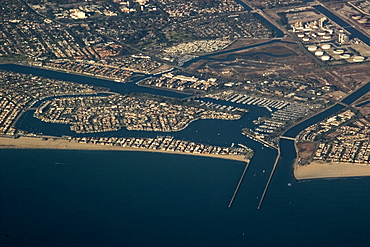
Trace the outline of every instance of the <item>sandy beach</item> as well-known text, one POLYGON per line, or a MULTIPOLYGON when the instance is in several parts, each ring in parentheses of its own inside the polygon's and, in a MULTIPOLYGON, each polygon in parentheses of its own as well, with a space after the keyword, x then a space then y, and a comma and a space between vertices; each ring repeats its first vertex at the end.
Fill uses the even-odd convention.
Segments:
POLYGON ((308 179, 323 178, 328 178, 349 177, 370 176, 370 165, 364 164, 358 164, 339 162, 320 162, 316 161, 312 162, 308 165, 303 166, 295 164, 294 167, 294 177, 298 180, 308 179))
POLYGON ((220 158, 241 161, 245 161, 244 156, 238 155, 228 155, 206 154, 191 153, 181 152, 168 151, 164 150, 158 150, 138 148, 115 146, 102 145, 94 144, 78 143, 67 140, 60 139, 54 138, 48 138, 46 141, 41 138, 31 137, 22 137, 15 139, 14 138, 0 137, 0 149, 51 149, 74 150, 104 150, 127 151, 133 151, 156 152, 160 153, 181 154, 199 156, 205 157, 220 158))

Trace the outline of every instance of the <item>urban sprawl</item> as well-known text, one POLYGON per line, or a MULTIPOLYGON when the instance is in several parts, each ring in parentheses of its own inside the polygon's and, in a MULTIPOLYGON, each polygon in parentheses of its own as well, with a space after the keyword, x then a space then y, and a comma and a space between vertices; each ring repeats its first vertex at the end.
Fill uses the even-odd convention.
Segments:
MULTIPOLYGON (((25 112, 32 111, 34 117, 44 122, 70 125, 70 130, 79 136, 62 136, 72 142, 194 153, 222 155, 243 155, 248 161, 254 152, 242 144, 237 147, 220 147, 176 139, 169 134, 187 128, 191 122, 203 119, 237 120, 249 112, 250 105, 265 108, 266 112, 253 121, 254 127, 241 129, 242 134, 269 147, 278 149, 280 137, 292 126, 338 102, 370 79, 367 69, 370 53, 370 48, 358 38, 352 38, 348 31, 315 9, 317 4, 332 8, 358 29, 369 34, 369 11, 370 1, 352 1, 348 3, 335 3, 328 1, 311 3, 301 0, 271 1, 254 1, 218 0, 210 1, 130 0, 88 1, 66 0, 3 0, 0 4, 0 62, 30 66, 110 80, 118 84, 135 83, 139 86, 189 94, 183 100, 144 93, 118 93, 106 88, 7 71, 0 71, 0 133, 3 137, 16 138, 27 136, 46 138, 40 133, 34 133, 17 128, 17 123, 25 112), (114 133, 122 128, 138 131, 168 132, 168 136, 153 138, 114 137, 114 133), (112 137, 98 137, 101 132, 112 132, 112 137), (93 137, 80 137, 84 134, 94 134, 93 137)), ((310 156, 299 161, 303 166, 313 160, 370 164, 370 154, 367 104, 355 104, 337 114, 304 130, 295 139, 296 143, 308 143, 314 147, 310 156)))

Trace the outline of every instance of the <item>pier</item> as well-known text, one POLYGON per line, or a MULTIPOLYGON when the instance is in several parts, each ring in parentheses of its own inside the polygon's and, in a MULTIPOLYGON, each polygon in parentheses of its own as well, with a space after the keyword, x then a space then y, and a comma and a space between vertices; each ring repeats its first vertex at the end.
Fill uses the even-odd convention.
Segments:
POLYGON ((242 182, 244 178, 246 172, 249 166, 250 162, 251 161, 247 160, 246 165, 242 174, 236 188, 230 201, 228 207, 230 208, 232 205, 237 193, 242 182))
POLYGON ((281 155, 280 148, 280 146, 278 146, 278 153, 274 164, 268 180, 262 195, 258 206, 257 209, 259 210, 261 207, 265 197, 267 191, 270 184, 275 171, 281 155))

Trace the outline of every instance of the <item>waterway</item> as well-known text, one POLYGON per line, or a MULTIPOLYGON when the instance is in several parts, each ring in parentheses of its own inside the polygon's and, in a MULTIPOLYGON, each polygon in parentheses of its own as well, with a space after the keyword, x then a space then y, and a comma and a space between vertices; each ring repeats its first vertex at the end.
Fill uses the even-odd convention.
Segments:
MULTIPOLYGON (((294 126, 287 131, 284 135, 284 136, 293 138, 299 134, 302 130, 320 121, 321 121, 337 112, 345 108, 343 105, 339 104, 335 104, 335 105, 316 115, 299 124, 294 126)), ((340 102, 350 105, 358 99, 363 96, 370 91, 370 82, 369 82, 346 97, 340 102)))
POLYGON ((323 120, 333 114, 345 108, 344 106, 337 104, 322 112, 295 126, 294 126, 287 131, 284 135, 284 136, 292 138, 294 138, 304 129, 318 122, 323 120))
POLYGON ((189 124, 187 128, 181 131, 175 132, 163 132, 141 131, 133 131, 123 128, 119 131, 98 133, 82 134, 78 134, 70 130, 69 125, 64 124, 46 123, 32 116, 34 111, 27 111, 19 120, 16 125, 16 128, 38 134, 60 136, 66 135, 79 137, 80 136, 100 136, 107 137, 111 136, 122 137, 148 137, 165 136, 169 135, 179 139, 190 141, 206 143, 207 144, 229 146, 233 143, 235 144, 240 143, 245 145, 250 139, 241 134, 241 128, 253 128, 253 123, 251 122, 261 116, 270 114, 266 109, 255 106, 249 106, 250 111, 243 116, 240 120, 231 121, 227 120, 216 120, 212 119, 195 121, 189 124), (212 125, 212 129, 208 127, 212 125))
POLYGON ((190 96, 187 94, 179 93, 171 91, 167 91, 153 88, 138 86, 135 81, 131 82, 123 83, 102 79, 67 73, 49 70, 33 67, 24 66, 12 64, 0 64, 0 69, 14 72, 18 73, 31 74, 37 76, 42 76, 51 79, 62 80, 95 86, 99 87, 108 88, 113 92, 124 94, 136 92, 139 93, 146 93, 169 97, 180 98, 185 98, 190 96))

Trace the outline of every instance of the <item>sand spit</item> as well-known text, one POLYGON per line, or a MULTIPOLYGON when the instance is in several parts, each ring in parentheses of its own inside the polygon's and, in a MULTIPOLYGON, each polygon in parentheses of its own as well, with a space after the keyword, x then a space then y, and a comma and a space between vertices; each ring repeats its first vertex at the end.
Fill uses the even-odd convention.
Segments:
POLYGON ((298 180, 308 179, 323 178, 332 178, 347 177, 351 177, 370 176, 370 165, 364 164, 359 164, 340 162, 325 162, 315 161, 307 165, 303 166, 295 164, 294 167, 294 177, 298 180))
POLYGON ((117 146, 101 145, 96 144, 82 143, 72 142, 68 140, 56 138, 51 138, 45 139, 34 137, 24 137, 16 138, 0 137, 0 149, 51 149, 74 150, 104 150, 127 151, 133 151, 156 152, 160 153, 181 154, 199 156, 205 157, 220 158, 232 160, 245 161, 244 156, 240 155, 229 155, 209 154, 205 154, 191 153, 171 151, 137 148, 117 146))

